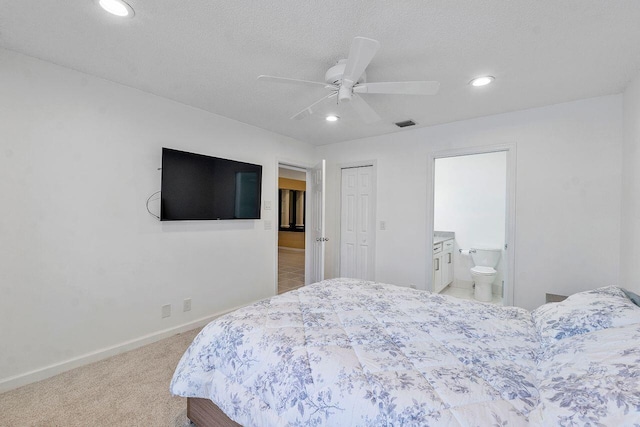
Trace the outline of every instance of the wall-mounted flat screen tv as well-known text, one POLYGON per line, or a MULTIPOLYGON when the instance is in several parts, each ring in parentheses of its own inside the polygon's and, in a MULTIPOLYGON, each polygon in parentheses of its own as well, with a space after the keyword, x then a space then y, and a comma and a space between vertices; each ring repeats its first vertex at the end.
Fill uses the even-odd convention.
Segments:
POLYGON ((262 166, 258 165, 175 150, 163 147, 162 157, 161 200, 160 217, 161 221, 195 220, 260 219, 262 166))

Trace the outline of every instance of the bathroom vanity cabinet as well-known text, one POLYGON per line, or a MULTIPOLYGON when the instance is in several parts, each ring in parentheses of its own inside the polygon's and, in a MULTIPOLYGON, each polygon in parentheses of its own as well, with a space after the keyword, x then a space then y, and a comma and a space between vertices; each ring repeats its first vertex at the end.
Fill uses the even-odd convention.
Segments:
POLYGON ((435 240, 433 247, 433 278, 434 292, 438 293, 444 289, 445 287, 453 282, 454 275, 453 264, 453 253, 454 239, 449 239, 447 240, 439 241, 435 240))

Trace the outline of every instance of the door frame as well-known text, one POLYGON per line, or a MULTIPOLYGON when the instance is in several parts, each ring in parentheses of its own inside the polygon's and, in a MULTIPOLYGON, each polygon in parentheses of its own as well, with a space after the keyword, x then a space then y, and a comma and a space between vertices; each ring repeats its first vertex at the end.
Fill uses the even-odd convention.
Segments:
POLYGON ((370 160, 351 162, 340 163, 336 165, 335 178, 340 190, 337 195, 336 209, 334 213, 338 224, 336 237, 337 243, 337 250, 334 251, 334 259, 335 271, 334 276, 339 276, 341 269, 342 233, 342 169, 365 167, 372 166, 372 177, 373 189, 372 202, 372 221, 374 226, 373 241, 372 247, 374 252, 372 256, 373 262, 372 268, 373 272, 373 276, 372 280, 376 281, 376 261, 377 233, 378 229, 377 224, 377 192, 378 188, 377 181, 377 160, 370 160))
MULTIPOLYGON (((281 167, 306 172, 306 194, 310 195, 310 183, 312 164, 310 163, 294 161, 277 158, 275 165, 275 188, 272 202, 271 203, 272 209, 271 210, 274 214, 271 221, 274 234, 275 245, 274 264, 274 295, 278 295, 278 268, 279 258, 278 254, 279 234, 279 208, 278 204, 279 196, 279 168, 281 167)), ((305 285, 309 284, 309 273, 311 265, 310 251, 308 250, 309 238, 309 234, 307 231, 307 221, 305 218, 305 285)), ((310 198, 306 196, 305 209, 309 213, 309 202, 310 198)))
POLYGON ((506 152, 506 190, 505 233, 507 260, 506 264, 507 273, 504 277, 505 283, 503 290, 503 305, 513 306, 515 297, 515 265, 516 243, 515 237, 516 223, 516 143, 505 143, 493 145, 461 148, 438 151, 429 153, 427 164, 427 177, 428 181, 427 190, 427 252, 428 256, 425 262, 426 266, 426 289, 433 291, 433 256, 434 211, 435 159, 498 152, 506 152))

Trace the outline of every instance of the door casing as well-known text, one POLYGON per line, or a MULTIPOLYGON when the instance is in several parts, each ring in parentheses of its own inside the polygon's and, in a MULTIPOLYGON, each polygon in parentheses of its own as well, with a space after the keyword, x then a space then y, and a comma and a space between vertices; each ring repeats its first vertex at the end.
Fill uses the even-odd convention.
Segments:
MULTIPOLYGON (((311 190, 310 181, 312 175, 311 171, 313 167, 312 164, 282 159, 277 159, 275 167, 275 189, 271 203, 272 219, 265 218, 265 221, 271 221, 271 225, 275 235, 274 278, 274 295, 278 295, 278 233, 279 229, 278 216, 278 206, 277 201, 279 197, 279 169, 280 167, 302 171, 306 172, 306 191, 309 195, 311 190)), ((311 256, 308 245, 310 241, 309 233, 305 228, 305 285, 310 284, 310 269, 312 264, 311 256)), ((309 210, 309 201, 310 197, 307 197, 305 209, 309 210)))

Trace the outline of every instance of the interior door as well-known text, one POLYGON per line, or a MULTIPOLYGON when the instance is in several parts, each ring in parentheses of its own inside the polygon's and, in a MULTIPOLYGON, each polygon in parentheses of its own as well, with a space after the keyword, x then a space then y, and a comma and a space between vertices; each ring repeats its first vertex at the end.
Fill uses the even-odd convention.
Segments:
POLYGON ((311 171, 310 189, 311 197, 309 197, 310 205, 309 211, 310 235, 311 261, 309 279, 310 283, 314 283, 319 281, 324 280, 324 260, 325 244, 327 240, 325 233, 325 159, 318 164, 311 171))
POLYGON ((365 280, 373 280, 374 252, 375 240, 373 205, 373 166, 363 166, 342 169, 341 196, 341 211, 340 276, 365 280))

